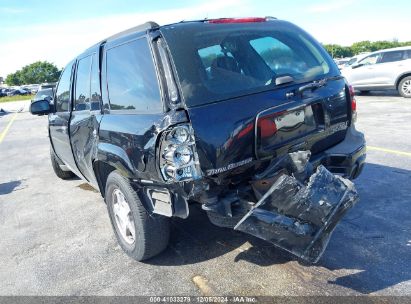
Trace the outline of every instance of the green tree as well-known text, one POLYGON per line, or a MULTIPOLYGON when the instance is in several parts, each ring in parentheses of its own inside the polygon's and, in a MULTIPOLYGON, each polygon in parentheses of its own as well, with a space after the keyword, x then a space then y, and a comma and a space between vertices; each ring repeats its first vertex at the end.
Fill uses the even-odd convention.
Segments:
POLYGON ((352 44, 351 48, 354 54, 359 54, 365 52, 371 52, 375 50, 375 49, 370 41, 360 41, 362 42, 357 42, 353 44, 352 44))
POLYGON ((12 74, 9 74, 6 79, 6 83, 9 85, 17 85, 38 83, 51 82, 56 82, 60 75, 61 71, 53 64, 46 61, 39 61, 26 66, 12 74))
POLYGON ((17 72, 8 75, 5 80, 6 84, 10 86, 15 85, 21 85, 22 83, 20 72, 21 71, 15 71, 17 72))
POLYGON ((341 46, 337 44, 328 44, 324 45, 325 48, 328 52, 333 58, 339 58, 350 57, 354 55, 350 47, 347 47, 341 46))

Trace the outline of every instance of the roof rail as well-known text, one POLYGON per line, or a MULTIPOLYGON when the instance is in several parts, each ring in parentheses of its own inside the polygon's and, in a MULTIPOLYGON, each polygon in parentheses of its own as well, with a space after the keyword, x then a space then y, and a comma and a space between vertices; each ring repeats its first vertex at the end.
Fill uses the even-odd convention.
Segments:
POLYGON ((145 23, 128 29, 113 35, 103 40, 106 41, 118 38, 119 37, 124 36, 130 33, 139 32, 141 32, 157 28, 159 28, 159 26, 157 23, 150 21, 145 23))

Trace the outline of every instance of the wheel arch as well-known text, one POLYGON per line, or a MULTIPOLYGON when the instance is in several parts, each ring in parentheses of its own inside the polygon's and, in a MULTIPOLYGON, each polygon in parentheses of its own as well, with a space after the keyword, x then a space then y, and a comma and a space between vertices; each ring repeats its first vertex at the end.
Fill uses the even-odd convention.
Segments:
POLYGON ((395 88, 398 89, 400 82, 406 77, 411 77, 411 72, 407 72, 403 74, 398 77, 395 83, 395 88))
POLYGON ((105 198, 105 190, 107 179, 110 173, 116 170, 120 172, 124 176, 128 178, 132 178, 134 176, 134 172, 132 164, 127 154, 121 147, 106 143, 101 143, 98 145, 97 158, 93 163, 93 169, 97 180, 101 195, 105 198))

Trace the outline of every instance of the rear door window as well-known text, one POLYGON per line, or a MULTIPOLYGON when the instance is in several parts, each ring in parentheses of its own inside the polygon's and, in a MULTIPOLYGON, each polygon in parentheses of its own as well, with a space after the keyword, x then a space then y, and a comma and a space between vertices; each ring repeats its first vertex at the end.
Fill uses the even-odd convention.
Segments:
POLYGON ((65 112, 69 111, 70 98, 71 78, 73 63, 72 61, 72 63, 68 64, 62 73, 56 91, 56 111, 59 112, 65 112))
POLYGON ((86 110, 90 110, 90 79, 91 61, 92 57, 88 56, 78 61, 76 76, 75 97, 74 105, 73 110, 78 111, 86 110))
POLYGON ((380 63, 384 63, 393 62, 404 60, 404 51, 393 51, 389 52, 386 52, 382 53, 382 57, 380 61, 380 63))
POLYGON ((146 38, 141 38, 112 48, 107 51, 107 57, 106 61, 107 69, 107 83, 110 105, 111 110, 134 110, 141 113, 158 113, 162 111, 162 106, 159 88, 152 56, 146 38))

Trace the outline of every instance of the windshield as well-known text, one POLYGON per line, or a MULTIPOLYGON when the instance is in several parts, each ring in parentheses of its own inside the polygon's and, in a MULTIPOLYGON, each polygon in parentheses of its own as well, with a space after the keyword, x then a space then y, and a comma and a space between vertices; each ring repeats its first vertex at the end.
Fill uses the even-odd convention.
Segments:
POLYGON ((331 59, 321 47, 308 35, 298 28, 289 23, 280 21, 240 24, 210 24, 199 22, 170 26, 162 28, 162 33, 169 47, 175 66, 185 102, 189 107, 205 104, 264 90, 269 90, 275 87, 275 79, 284 76, 292 76, 295 82, 303 82, 325 77, 335 71, 331 59))

